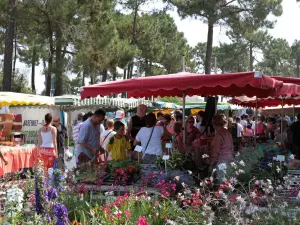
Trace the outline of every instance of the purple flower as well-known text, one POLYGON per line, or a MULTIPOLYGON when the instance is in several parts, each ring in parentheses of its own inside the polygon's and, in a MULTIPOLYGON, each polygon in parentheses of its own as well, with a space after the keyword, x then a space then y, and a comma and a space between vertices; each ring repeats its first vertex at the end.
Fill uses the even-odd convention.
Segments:
POLYGON ((55 188, 51 187, 52 188, 46 189, 45 193, 45 197, 47 201, 49 201, 57 199, 58 195, 57 190, 55 188))
POLYGON ((42 201, 43 201, 41 193, 39 186, 39 184, 37 176, 36 175, 35 180, 35 206, 37 214, 42 214, 43 212, 43 208, 42 201))
POLYGON ((54 214, 56 217, 56 224, 54 225, 66 225, 68 221, 68 211, 66 207, 62 204, 58 204, 54 206, 54 214))

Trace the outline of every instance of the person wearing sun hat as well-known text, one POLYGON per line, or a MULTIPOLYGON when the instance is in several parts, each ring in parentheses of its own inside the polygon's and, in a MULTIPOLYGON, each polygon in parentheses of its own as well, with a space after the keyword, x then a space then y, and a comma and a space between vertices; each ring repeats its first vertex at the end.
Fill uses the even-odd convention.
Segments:
POLYGON ((114 122, 120 121, 121 122, 125 125, 125 129, 128 125, 127 122, 125 118, 125 112, 122 110, 117 110, 115 114, 114 122))

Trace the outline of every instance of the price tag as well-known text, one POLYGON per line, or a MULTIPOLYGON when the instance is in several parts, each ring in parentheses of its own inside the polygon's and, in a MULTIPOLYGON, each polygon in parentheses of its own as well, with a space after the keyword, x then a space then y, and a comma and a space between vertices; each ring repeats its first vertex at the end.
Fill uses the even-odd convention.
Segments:
POLYGON ((285 156, 283 155, 277 155, 277 161, 284 162, 285 160, 285 156))
POLYGON ((162 159, 165 160, 169 160, 170 156, 171 155, 164 155, 162 159))
POLYGON ((134 150, 137 152, 142 152, 143 148, 142 146, 137 145, 134 150))
POLYGON ((168 149, 169 149, 173 148, 172 143, 166 143, 165 147, 168 149))

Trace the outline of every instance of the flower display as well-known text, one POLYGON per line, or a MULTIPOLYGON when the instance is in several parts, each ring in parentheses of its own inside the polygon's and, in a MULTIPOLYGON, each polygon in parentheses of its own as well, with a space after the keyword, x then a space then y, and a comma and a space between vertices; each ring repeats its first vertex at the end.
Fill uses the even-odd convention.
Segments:
POLYGON ((22 210, 23 208, 23 202, 24 192, 19 188, 15 185, 8 189, 6 193, 6 197, 5 208, 6 208, 5 213, 6 213, 8 217, 12 217, 22 210))
POLYGON ((54 207, 54 214, 56 217, 56 221, 55 225, 66 225, 68 221, 68 211, 66 207, 62 204, 56 204, 54 207))

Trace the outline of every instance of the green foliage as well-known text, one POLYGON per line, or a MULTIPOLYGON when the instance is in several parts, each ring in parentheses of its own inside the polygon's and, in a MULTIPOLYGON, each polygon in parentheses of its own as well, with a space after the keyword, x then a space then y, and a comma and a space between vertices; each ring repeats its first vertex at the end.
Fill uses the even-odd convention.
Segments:
POLYGON ((175 104, 180 105, 182 104, 182 100, 180 98, 176 97, 162 97, 164 98, 159 98, 159 101, 166 102, 174 103, 175 104))
MULTIPOLYGON (((247 71, 248 69, 249 56, 248 55, 247 44, 240 42, 235 42, 228 44, 224 43, 220 43, 220 47, 213 47, 213 56, 217 58, 217 66, 218 72, 225 73, 238 72, 247 71)), ((197 71, 203 73, 204 71, 204 64, 206 56, 206 43, 198 43, 193 49, 192 51, 197 71)), ((214 67, 214 63, 213 61, 211 67, 214 67)))
MULTIPOLYGON (((171 155, 169 160, 167 160, 166 164, 168 169, 176 170, 177 169, 182 170, 184 167, 185 160, 183 154, 176 150, 174 150, 171 155)), ((164 170, 165 168, 165 162, 162 158, 162 156, 158 158, 156 162, 157 167, 161 170, 164 170)))
POLYGON ((132 162, 127 160, 124 160, 120 161, 109 161, 109 169, 111 173, 113 173, 118 169, 122 169, 127 170, 128 167, 133 166, 137 169, 135 170, 138 171, 141 169, 141 165, 136 162, 132 162))
MULTIPOLYGON (((30 87, 28 87, 27 75, 24 74, 17 70, 13 80, 12 83, 12 91, 14 92, 23 93, 32 94, 32 91, 30 87)), ((0 83, 1 83, 3 79, 3 75, 1 72, 0 74, 0 83)))
POLYGON ((257 68, 258 70, 263 72, 263 73, 272 75, 293 76, 294 74, 292 57, 292 50, 287 41, 283 39, 279 38, 275 39, 276 38, 271 38, 266 44, 264 47, 263 52, 264 57, 262 61, 257 64, 257 68))

